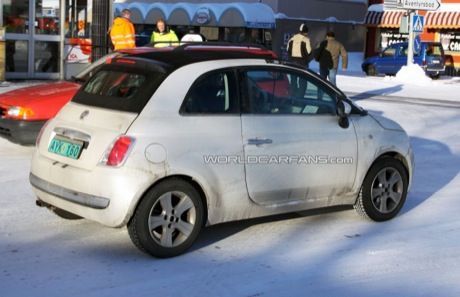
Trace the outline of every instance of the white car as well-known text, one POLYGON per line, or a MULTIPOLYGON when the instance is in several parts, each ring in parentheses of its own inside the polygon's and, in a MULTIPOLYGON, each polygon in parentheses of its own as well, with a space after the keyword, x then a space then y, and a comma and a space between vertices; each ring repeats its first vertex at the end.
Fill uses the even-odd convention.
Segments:
POLYGON ((108 61, 43 128, 39 136, 31 164, 30 179, 39 206, 46 206, 65 219, 86 218, 110 227, 127 227, 133 243, 143 251, 157 257, 170 257, 182 254, 194 243, 202 227, 219 223, 297 211, 341 205, 353 205, 360 214, 378 222, 394 218, 402 208, 411 185, 414 163, 409 137, 399 125, 388 119, 369 114, 349 100, 341 91, 317 75, 251 50, 214 50, 205 48, 192 51, 179 49, 153 53, 127 54, 108 61))

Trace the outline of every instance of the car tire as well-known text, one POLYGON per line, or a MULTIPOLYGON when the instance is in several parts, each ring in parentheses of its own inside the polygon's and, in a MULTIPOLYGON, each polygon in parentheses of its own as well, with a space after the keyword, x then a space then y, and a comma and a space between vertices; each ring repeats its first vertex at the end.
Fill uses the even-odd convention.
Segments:
POLYGON ((83 218, 79 216, 72 213, 71 213, 59 208, 54 208, 50 210, 58 216, 64 219, 71 220, 78 220, 83 218))
POLYGON ((436 74, 434 75, 430 75, 430 76, 432 80, 436 80, 440 78, 440 74, 436 74))
POLYGON ((408 185, 408 178, 406 170, 400 161, 390 157, 386 157, 376 161, 368 172, 364 180, 357 200, 353 206, 359 214, 374 221, 385 221, 394 218, 399 212, 404 204, 406 198, 408 185))
POLYGON ((376 76, 377 74, 377 73, 376 69, 374 65, 368 65, 366 68, 366 75, 369 76, 376 76))
POLYGON ((147 192, 139 204, 132 218, 128 224, 128 232, 133 243, 142 251, 156 257, 165 258, 177 256, 184 253, 195 241, 204 223, 204 208, 201 196, 194 186, 182 179, 174 178, 160 183, 147 192))

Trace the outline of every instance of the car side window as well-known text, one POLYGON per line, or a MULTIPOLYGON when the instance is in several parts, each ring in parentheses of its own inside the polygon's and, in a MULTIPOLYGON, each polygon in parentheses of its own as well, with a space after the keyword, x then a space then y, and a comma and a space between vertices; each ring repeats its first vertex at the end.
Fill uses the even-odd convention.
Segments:
POLYGON ((297 114, 302 115, 335 114, 335 94, 328 86, 317 79, 304 73, 285 69, 278 69, 274 71, 271 69, 262 69, 258 70, 248 70, 245 75, 246 80, 248 103, 248 112, 254 114, 297 114))
POLYGON ((408 51, 408 47, 406 46, 401 46, 399 49, 399 53, 397 54, 401 57, 407 57, 408 51))
POLYGON ((396 52, 396 48, 392 47, 390 47, 386 49, 382 52, 382 57, 391 57, 395 56, 396 52))
POLYGON ((238 112, 238 95, 235 76, 233 72, 228 71, 209 74, 201 77, 193 84, 193 85, 187 94, 181 109, 181 114, 230 114, 238 112))

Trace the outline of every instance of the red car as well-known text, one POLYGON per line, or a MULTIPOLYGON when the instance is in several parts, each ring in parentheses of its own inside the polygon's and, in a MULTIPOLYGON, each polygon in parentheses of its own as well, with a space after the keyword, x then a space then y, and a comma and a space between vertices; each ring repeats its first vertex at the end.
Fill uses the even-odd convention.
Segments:
POLYGON ((141 47, 123 50, 111 53, 91 64, 81 72, 69 80, 47 83, 23 88, 0 94, 0 136, 14 143, 27 146, 35 145, 36 138, 40 130, 47 120, 54 117, 57 113, 73 96, 82 84, 86 82, 107 60, 116 55, 124 54, 157 51, 174 50, 212 50, 245 51, 255 52, 277 58, 273 52, 259 47, 243 46, 231 46, 219 43, 214 44, 208 43, 205 44, 195 44, 192 46, 188 44, 177 47, 165 47, 161 48, 141 47))
MULTIPOLYGON (((40 130, 47 120, 55 116, 58 111, 70 100, 80 87, 99 67, 105 63, 107 56, 98 60, 87 67, 81 72, 69 80, 46 83, 13 90, 0 95, 0 136, 14 143, 25 145, 34 145, 37 136, 40 130)), ((115 55, 116 53, 110 54, 115 55)))

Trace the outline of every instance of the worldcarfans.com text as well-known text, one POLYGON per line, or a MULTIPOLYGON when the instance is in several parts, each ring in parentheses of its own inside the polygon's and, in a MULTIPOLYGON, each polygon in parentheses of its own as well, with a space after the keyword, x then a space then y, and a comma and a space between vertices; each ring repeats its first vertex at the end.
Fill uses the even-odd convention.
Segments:
POLYGON ((278 156, 258 155, 241 156, 237 155, 208 155, 203 157, 205 164, 353 164, 353 157, 335 157, 324 155, 315 156, 293 155, 278 156))

